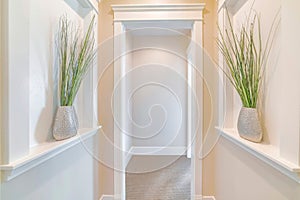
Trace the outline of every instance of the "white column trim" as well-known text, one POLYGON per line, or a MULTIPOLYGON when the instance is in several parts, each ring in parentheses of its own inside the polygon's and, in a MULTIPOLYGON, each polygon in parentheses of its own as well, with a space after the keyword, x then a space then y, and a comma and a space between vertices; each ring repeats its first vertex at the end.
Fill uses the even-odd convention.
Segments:
POLYGON ((14 0, 3 0, 2 16, 3 34, 3 42, 2 46, 3 54, 2 78, 1 76, 3 93, 2 98, 3 102, 2 103, 3 108, 2 112, 3 138, 3 145, 2 149, 3 153, 3 158, 2 163, 7 164, 16 160, 28 154, 29 150, 29 0, 22 1, 22 2, 14 0))
POLYGON ((116 87, 124 73, 123 64, 124 59, 120 58, 124 49, 125 45, 125 36, 121 34, 125 32, 124 27, 121 22, 114 22, 114 93, 113 91, 114 99, 113 111, 114 123, 114 144, 115 148, 114 153, 114 170, 115 168, 114 175, 114 195, 116 199, 125 200, 126 196, 125 195, 126 190, 125 185, 125 159, 122 151, 123 147, 123 139, 122 128, 123 122, 122 105, 123 87, 116 87))

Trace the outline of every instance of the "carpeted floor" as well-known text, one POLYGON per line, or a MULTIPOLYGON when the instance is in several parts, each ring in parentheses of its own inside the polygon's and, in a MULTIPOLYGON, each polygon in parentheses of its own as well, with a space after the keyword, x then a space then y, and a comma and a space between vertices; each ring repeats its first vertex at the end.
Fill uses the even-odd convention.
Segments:
MULTIPOLYGON (((172 162, 169 166, 165 167, 153 172, 143 173, 126 173, 126 199, 129 200, 189 200, 191 192, 190 193, 191 175, 191 164, 190 159, 188 159, 184 156, 182 156, 174 159, 176 161, 172 162)), ((170 160, 170 157, 162 156, 136 156, 130 161, 129 168, 137 168, 136 166, 142 165, 145 166, 153 165, 154 162, 160 162, 163 160, 170 160)))

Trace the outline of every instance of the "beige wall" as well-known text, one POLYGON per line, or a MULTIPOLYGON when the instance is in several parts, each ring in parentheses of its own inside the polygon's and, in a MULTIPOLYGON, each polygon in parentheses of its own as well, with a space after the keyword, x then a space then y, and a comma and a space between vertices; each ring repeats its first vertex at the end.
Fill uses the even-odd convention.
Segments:
MULTIPOLYGON (((102 75, 99 86, 99 120, 103 128, 104 134, 113 139, 113 121, 111 109, 111 96, 113 88, 113 70, 111 65, 102 75)), ((208 54, 214 57, 215 53, 215 46, 216 20, 216 1, 212 0, 143 0, 142 4, 153 3, 206 3, 204 14, 204 47, 208 54)), ((113 35, 113 13, 110 6, 113 4, 138 4, 142 2, 139 0, 102 0, 99 6, 99 44, 110 39, 113 35)), ((209 156, 205 159, 203 172, 205 183, 203 190, 205 195, 209 195, 214 193, 213 187, 214 181, 212 172, 213 166, 212 162, 213 162, 212 156, 209 156)), ((100 170, 101 188, 101 192, 104 194, 113 194, 113 170, 103 165, 100 170)), ((205 98, 204 107, 205 117, 204 121, 205 127, 207 130, 211 116, 209 113, 209 99, 205 98)), ((112 158, 113 156, 112 147, 104 144, 106 153, 110 152, 112 158)), ((110 56, 113 52, 103 52, 102 56, 109 54, 110 56)), ((105 66, 100 63, 100 71, 104 70, 105 66)), ((210 75, 210 72, 205 72, 206 75, 210 75)), ((109 47, 109 51, 113 51, 109 47)))

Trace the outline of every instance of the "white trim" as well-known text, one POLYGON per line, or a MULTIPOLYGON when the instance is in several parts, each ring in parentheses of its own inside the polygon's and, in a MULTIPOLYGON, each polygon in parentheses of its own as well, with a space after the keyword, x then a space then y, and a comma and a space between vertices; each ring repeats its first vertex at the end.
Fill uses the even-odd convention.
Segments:
MULTIPOLYGON (((215 200, 217 199, 213 196, 195 196, 195 200, 215 200)), ((102 195, 99 200, 114 200, 114 195, 102 195)))
POLYGON ((30 153, 26 156, 16 161, 6 165, 0 165, 0 170, 4 172, 4 180, 8 181, 22 174, 39 165, 56 156, 87 139, 95 135, 100 128, 100 127, 85 129, 80 129, 78 135, 69 139, 61 141, 52 142, 39 145, 31 149, 30 153))
POLYGON ((197 11, 201 11, 204 9, 205 5, 205 3, 198 3, 196 4, 116 4, 111 6, 114 12, 135 12, 154 11, 197 11))
POLYGON ((125 169, 127 167, 129 163, 132 158, 133 154, 132 151, 133 153, 133 147, 131 147, 129 151, 127 153, 125 157, 125 169))
POLYGON ((138 29, 142 27, 156 28, 169 29, 176 29, 174 30, 183 29, 192 29, 192 28, 194 21, 188 20, 169 20, 151 21, 148 20, 144 21, 138 20, 136 21, 129 21, 123 22, 123 23, 127 30, 128 29, 138 29))
POLYGON ((3 155, 1 164, 7 164, 16 160, 28 154, 29 150, 29 79, 29 71, 30 67, 29 62, 29 9, 29 0, 19 1, 18 2, 7 0, 3 0, 2 3, 1 17, 2 23, 2 59, 1 71, 2 103, 2 109, 1 113, 2 127, 3 132, 2 136, 2 143, 1 148, 3 155))
POLYGON ((195 200, 215 200, 217 199, 213 196, 195 196, 195 200))
POLYGON ((146 4, 135 4, 113 5, 111 6, 114 13, 114 22, 135 21, 140 21, 142 20, 147 21, 160 20, 158 21, 165 20, 179 20, 183 21, 186 20, 190 20, 194 21, 203 20, 202 12, 205 6, 204 2, 197 4, 150 4, 152 5, 146 4))
POLYGON ((184 146, 170 146, 166 147, 152 146, 133 146, 131 149, 130 154, 133 155, 186 155, 186 147, 184 146))
MULTIPOLYGON (((125 173, 125 162, 124 153, 121 151, 124 150, 123 144, 124 136, 121 131, 124 125, 123 116, 124 105, 121 103, 126 101, 124 101, 124 87, 120 87, 114 90, 113 114, 114 118, 114 145, 118 148, 115 148, 114 153, 114 197, 121 200, 126 200, 125 173)), ((120 34, 125 32, 124 25, 120 22, 114 22, 114 56, 115 60, 114 65, 114 86, 115 88, 119 81, 124 75, 124 56, 119 59, 125 50, 125 36, 120 34)))
MULTIPOLYGON (((191 100, 192 106, 192 134, 192 138, 203 138, 203 79, 197 80, 195 73, 196 69, 192 68, 192 89, 195 94, 197 99, 197 103, 191 100), (194 120, 198 118, 198 122, 194 120), (196 110, 200 111, 197 114, 196 110)), ((191 61, 194 67, 198 67, 198 71, 204 78, 204 59, 203 54, 204 56, 203 47, 203 23, 199 21, 195 21, 192 30, 191 35, 192 41, 201 47, 201 49, 199 49, 194 45, 191 55, 191 61)), ((192 200, 197 190, 201 195, 203 192, 202 190, 203 186, 202 177, 203 170, 203 165, 202 160, 200 160, 198 167, 195 159, 202 159, 202 155, 200 155, 202 151, 198 148, 200 157, 196 156, 199 154, 196 151, 196 146, 202 147, 202 140, 198 140, 196 144, 196 141, 192 142, 191 161, 192 177, 191 186, 191 194, 192 200), (198 174, 198 177, 201 177, 200 179, 195 177, 196 174, 198 174), (196 190, 196 184, 198 187, 196 190), (198 182, 196 183, 196 179, 198 182)))
POLYGON ((193 70, 192 61, 192 54, 193 49, 191 46, 191 44, 189 44, 189 46, 187 50, 187 57, 188 61, 187 66, 187 75, 188 83, 187 100, 188 104, 187 102, 187 158, 191 158, 192 156, 192 148, 193 122, 192 124, 193 116, 193 108, 192 104, 193 100, 193 90, 192 90, 194 82, 193 70))
POLYGON ((236 130, 232 129, 225 129, 217 128, 217 129, 224 138, 230 141, 243 149, 264 162, 268 164, 282 173, 286 175, 297 182, 300 183, 300 166, 294 164, 288 161, 281 157, 280 158, 279 149, 269 144, 259 143, 253 143, 241 138, 238 134, 236 130))
POLYGON ((114 200, 114 196, 112 195, 102 195, 99 200, 114 200))

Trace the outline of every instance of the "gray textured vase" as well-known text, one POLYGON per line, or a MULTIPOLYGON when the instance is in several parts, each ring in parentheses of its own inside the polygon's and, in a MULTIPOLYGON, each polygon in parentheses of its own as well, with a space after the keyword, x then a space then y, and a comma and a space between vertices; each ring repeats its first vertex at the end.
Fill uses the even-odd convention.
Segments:
POLYGON ((57 111, 54 123, 53 132, 53 137, 57 140, 63 140, 72 137, 76 135, 78 130, 78 119, 76 113, 76 112, 73 106, 60 106, 57 111))
POLYGON ((250 108, 242 107, 239 114, 238 120, 238 124, 237 126, 239 134, 242 138, 246 139, 253 142, 261 142, 262 138, 262 130, 260 121, 258 115, 257 109, 253 108, 250 108))

